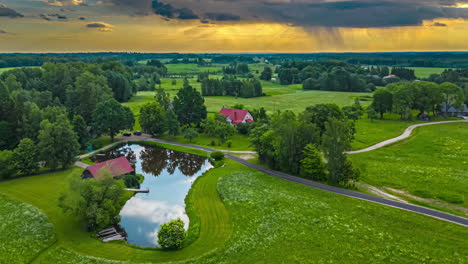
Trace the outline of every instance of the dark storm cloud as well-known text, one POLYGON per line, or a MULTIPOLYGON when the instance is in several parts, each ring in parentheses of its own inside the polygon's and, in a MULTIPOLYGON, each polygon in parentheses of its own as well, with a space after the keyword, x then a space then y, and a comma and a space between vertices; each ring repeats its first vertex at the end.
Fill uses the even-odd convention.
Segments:
POLYGON ((445 27, 448 25, 443 23, 437 22, 435 23, 431 26, 445 27))
POLYGON ((219 21, 238 21, 242 18, 238 15, 227 13, 206 13, 205 16, 208 19, 219 21))
POLYGON ((8 17, 12 18, 23 17, 23 15, 12 9, 7 7, 6 5, 0 4, 0 17, 8 17))
POLYGON ((8 33, 4 30, 0 29, 0 34, 6 34, 8 33))
POLYGON ((91 22, 93 23, 88 23, 86 26, 89 28, 105 28, 109 27, 109 25, 105 23, 101 22, 91 22))
POLYGON ((444 0, 385 0, 381 1, 369 0, 326 1, 322 0, 105 0, 117 6, 125 6, 144 10, 141 14, 155 13, 166 19, 194 19, 199 18, 206 23, 207 20, 220 21, 274 22, 306 27, 345 27, 366 28, 422 25, 422 20, 431 20, 439 18, 468 18, 468 8, 456 8, 456 5, 468 1, 444 0))

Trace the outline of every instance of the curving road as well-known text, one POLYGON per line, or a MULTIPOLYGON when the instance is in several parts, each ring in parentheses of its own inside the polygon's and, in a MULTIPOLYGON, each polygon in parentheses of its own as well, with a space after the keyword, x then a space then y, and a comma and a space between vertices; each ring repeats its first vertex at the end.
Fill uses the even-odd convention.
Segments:
POLYGON ((410 137, 412 132, 415 128, 424 126, 441 124, 452 123, 468 122, 468 120, 459 120, 455 121, 445 121, 426 123, 418 124, 410 126, 405 130, 403 134, 399 136, 379 143, 364 149, 354 151, 344 152, 347 154, 354 154, 372 151, 397 142, 405 139, 409 137, 410 137))
MULTIPOLYGON (((253 164, 240 158, 227 154, 225 157, 242 164, 250 168, 278 178, 301 184, 314 188, 325 191, 371 202, 404 210, 424 215, 445 221, 457 224, 464 226, 468 226, 468 219, 466 218, 423 207, 405 203, 390 200, 375 196, 323 184, 301 178, 253 164)), ((146 141, 179 146, 212 152, 217 150, 209 148, 195 145, 172 142, 151 138, 145 135, 146 136, 133 136, 125 139, 124 142, 139 141, 146 141)), ((74 165, 85 168, 89 165, 79 162, 78 162, 74 165)), ((441 122, 436 122, 413 126, 413 129, 418 126, 439 123, 441 122)), ((84 158, 93 154, 92 152, 81 156, 79 158, 84 158)), ((117 142, 102 149, 105 149, 122 142, 117 142)))

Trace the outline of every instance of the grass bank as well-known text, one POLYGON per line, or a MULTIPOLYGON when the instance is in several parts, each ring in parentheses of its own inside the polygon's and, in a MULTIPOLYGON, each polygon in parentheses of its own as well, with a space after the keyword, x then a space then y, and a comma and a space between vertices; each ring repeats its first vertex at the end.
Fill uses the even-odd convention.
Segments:
POLYGON ((453 123, 451 124, 442 124, 417 128, 412 137, 396 144, 373 151, 349 156, 362 172, 362 181, 377 187, 389 187, 406 191, 415 196, 440 200, 467 208, 468 204, 467 198, 468 182, 468 123, 453 123))

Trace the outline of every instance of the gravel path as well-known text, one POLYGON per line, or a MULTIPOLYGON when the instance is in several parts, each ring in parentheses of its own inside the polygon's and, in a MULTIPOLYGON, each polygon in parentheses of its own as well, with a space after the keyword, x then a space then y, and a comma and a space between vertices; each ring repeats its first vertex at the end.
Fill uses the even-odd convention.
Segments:
POLYGON ((410 126, 405 130, 403 134, 399 136, 379 143, 361 150, 351 151, 345 153, 347 154, 354 154, 372 151, 397 142, 405 139, 409 137, 415 128, 424 126, 442 124, 451 123, 455 123, 468 122, 468 120, 458 120, 456 121, 445 121, 426 123, 418 124, 410 126))

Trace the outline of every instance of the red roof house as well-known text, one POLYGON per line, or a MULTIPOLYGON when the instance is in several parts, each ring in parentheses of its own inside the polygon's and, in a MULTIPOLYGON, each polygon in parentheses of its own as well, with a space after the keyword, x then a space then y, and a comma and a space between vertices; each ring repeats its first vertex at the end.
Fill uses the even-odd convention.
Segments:
POLYGON ((93 177, 97 179, 101 176, 100 174, 101 170, 105 170, 108 172, 110 172, 113 177, 116 178, 126 174, 133 173, 134 169, 126 157, 118 158, 99 163, 90 166, 86 168, 86 169, 83 173, 83 178, 91 178, 93 177))
POLYGON ((223 108, 220 112, 220 114, 224 115, 226 118, 227 122, 231 123, 232 124, 246 123, 254 122, 254 120, 251 114, 246 110, 223 108))

